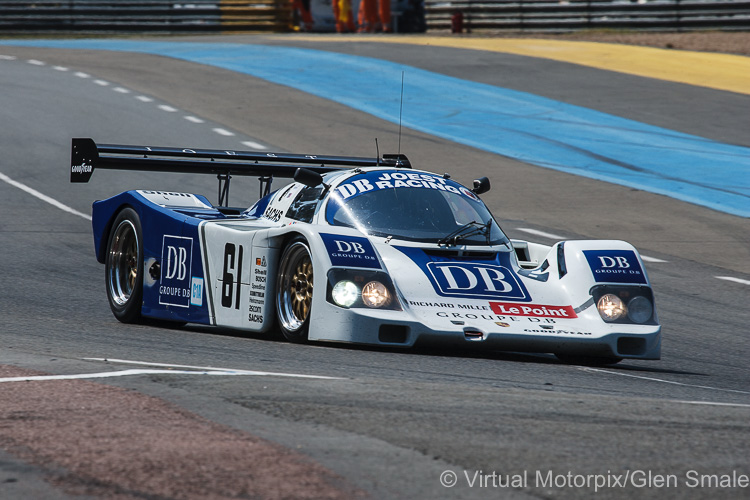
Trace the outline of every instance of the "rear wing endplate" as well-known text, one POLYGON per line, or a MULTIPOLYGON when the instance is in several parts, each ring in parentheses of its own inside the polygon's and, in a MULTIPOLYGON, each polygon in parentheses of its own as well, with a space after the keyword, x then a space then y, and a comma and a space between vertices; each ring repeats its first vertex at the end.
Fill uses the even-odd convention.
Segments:
POLYGON ((323 174, 353 168, 378 166, 412 168, 405 155, 385 155, 381 158, 312 155, 281 153, 199 149, 103 144, 97 145, 91 138, 72 138, 70 181, 78 184, 88 182, 95 169, 106 169, 203 174, 215 174, 219 180, 219 204, 223 205, 228 202, 229 182, 232 176, 258 176, 261 183, 261 197, 269 193, 273 177, 292 178, 299 167, 323 174))

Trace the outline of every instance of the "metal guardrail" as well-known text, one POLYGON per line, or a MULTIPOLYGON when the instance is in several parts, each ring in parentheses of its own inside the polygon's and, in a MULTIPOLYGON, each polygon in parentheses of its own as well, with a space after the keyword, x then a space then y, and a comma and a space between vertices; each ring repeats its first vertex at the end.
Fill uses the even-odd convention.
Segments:
MULTIPOLYGON (((750 30, 750 1, 738 0, 423 0, 427 30, 449 30, 455 27, 457 13, 461 17, 464 31, 481 30, 516 32, 568 32, 589 29, 622 29, 643 31, 750 30)), ((290 30, 293 22, 293 0, 0 0, 0 32, 78 32, 82 33, 134 31, 141 32, 262 31, 282 32, 290 30)))
POLYGON ((162 0, 66 0, 0 0, 0 32, 100 32, 133 31, 184 32, 209 31, 289 31, 292 19, 292 7, 289 0, 194 0, 185 2, 162 0))
POLYGON ((427 31, 456 28, 457 15, 462 22, 464 31, 483 30, 518 32, 567 32, 590 29, 623 29, 643 31, 750 30, 750 1, 728 0, 618 0, 611 1, 581 0, 515 0, 425 0, 427 31))

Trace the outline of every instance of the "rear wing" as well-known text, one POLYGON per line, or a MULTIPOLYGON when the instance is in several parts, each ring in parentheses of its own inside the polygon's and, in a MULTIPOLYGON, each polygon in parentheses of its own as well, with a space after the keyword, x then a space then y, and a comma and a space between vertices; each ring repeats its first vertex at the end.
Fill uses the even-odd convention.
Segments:
POLYGON ((95 169, 105 169, 203 174, 215 174, 219 180, 219 204, 223 205, 228 201, 229 183, 232 176, 258 176, 261 184, 261 197, 269 193, 273 177, 293 178, 297 169, 302 168, 322 174, 354 168, 378 166, 389 167, 412 168, 405 155, 385 155, 381 158, 311 155, 282 153, 197 149, 105 144, 97 144, 91 138, 72 138, 70 182, 77 183, 88 182, 95 169))

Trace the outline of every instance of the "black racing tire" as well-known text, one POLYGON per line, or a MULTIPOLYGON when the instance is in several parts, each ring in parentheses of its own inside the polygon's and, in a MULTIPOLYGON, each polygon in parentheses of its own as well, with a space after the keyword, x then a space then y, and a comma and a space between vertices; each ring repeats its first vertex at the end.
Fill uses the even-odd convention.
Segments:
POLYGON ((616 364, 623 360, 623 358, 612 356, 600 356, 578 355, 559 353, 555 353, 555 356, 562 362, 566 364, 588 366, 604 366, 616 364))
POLYGON ((111 227, 106 250, 105 267, 105 278, 108 300, 114 316, 123 323, 137 323, 142 320, 141 313, 143 294, 143 281, 144 267, 142 226, 137 212, 128 207, 121 210, 117 215, 111 227))
POLYGON ((276 314, 281 332, 288 341, 298 343, 306 342, 308 338, 309 325, 312 305, 313 289, 313 272, 312 253, 306 240, 302 237, 296 237, 288 243, 283 252, 279 264, 276 285, 276 314))

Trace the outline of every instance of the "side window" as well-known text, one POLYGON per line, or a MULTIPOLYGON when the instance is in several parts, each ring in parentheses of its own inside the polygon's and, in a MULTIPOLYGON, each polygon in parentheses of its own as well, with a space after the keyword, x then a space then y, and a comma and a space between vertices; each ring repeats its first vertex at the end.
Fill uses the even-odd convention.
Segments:
POLYGON ((286 217, 294 219, 302 222, 311 223, 319 202, 322 191, 323 193, 324 185, 313 187, 304 187, 297 196, 286 213, 286 217))

